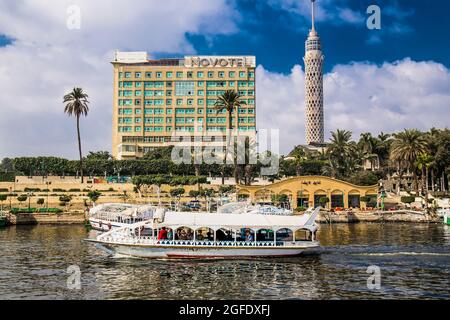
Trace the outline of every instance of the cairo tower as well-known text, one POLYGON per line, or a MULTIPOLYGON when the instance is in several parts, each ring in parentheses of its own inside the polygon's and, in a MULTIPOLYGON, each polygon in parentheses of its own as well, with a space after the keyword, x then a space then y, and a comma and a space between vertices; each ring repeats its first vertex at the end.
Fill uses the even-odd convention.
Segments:
POLYGON ((306 51, 304 59, 305 67, 305 89, 306 137, 306 142, 308 145, 315 144, 324 144, 324 121, 323 98, 323 68, 324 56, 322 52, 320 39, 315 29, 315 0, 312 0, 312 27, 309 33, 306 43, 306 51))

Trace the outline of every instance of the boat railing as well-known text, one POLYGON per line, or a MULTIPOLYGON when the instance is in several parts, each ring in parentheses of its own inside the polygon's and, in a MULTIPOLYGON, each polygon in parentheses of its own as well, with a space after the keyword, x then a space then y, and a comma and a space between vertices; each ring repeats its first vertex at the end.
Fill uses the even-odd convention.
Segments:
POLYGON ((198 247, 207 246, 230 247, 264 247, 303 246, 307 243, 313 243, 313 241, 242 241, 222 241, 200 240, 158 240, 148 236, 136 236, 132 237, 124 235, 112 235, 102 237, 102 241, 120 244, 135 244, 137 245, 142 244, 164 246, 200 246, 198 247))

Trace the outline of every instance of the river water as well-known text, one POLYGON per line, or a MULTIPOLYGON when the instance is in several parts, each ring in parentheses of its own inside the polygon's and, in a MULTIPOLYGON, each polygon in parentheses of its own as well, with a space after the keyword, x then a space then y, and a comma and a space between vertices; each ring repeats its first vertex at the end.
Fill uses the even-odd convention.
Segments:
POLYGON ((322 247, 300 257, 247 260, 152 260, 125 258, 112 258, 92 244, 81 241, 86 237, 93 236, 94 231, 87 232, 83 226, 19 226, 0 229, 0 298, 5 299, 392 299, 450 299, 450 228, 442 225, 412 224, 338 224, 330 226, 323 224, 318 234, 322 247), (69 289, 67 283, 69 275, 68 267, 72 265, 79 266, 81 273, 81 289, 69 289), (368 289, 368 266, 380 267, 380 287, 368 289))

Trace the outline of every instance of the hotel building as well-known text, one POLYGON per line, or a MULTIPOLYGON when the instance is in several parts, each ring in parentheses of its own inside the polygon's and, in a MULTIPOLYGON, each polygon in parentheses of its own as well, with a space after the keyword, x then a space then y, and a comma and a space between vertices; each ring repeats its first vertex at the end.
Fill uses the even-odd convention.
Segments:
POLYGON ((116 52, 113 64, 114 72, 112 155, 117 159, 131 159, 141 157, 152 148, 177 144, 182 138, 206 146, 222 140, 226 134, 228 115, 226 111, 218 113, 214 106, 218 96, 229 90, 234 90, 240 94, 245 104, 235 112, 232 119, 234 135, 245 135, 252 136, 256 134, 255 72, 256 60, 254 56, 188 56, 180 58, 149 60, 146 52, 116 52))

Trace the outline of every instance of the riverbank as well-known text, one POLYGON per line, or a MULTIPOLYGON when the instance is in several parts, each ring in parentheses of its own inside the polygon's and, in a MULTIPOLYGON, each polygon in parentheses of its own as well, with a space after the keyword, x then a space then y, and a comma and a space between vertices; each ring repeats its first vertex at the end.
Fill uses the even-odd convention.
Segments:
POLYGON ((85 216, 84 212, 76 211, 71 212, 59 213, 21 213, 15 214, 7 213, 6 216, 9 225, 24 225, 47 224, 59 225, 74 224, 84 224, 85 220, 85 216))
POLYGON ((368 212, 364 211, 349 212, 321 212, 316 220, 317 222, 322 224, 327 223, 401 223, 442 223, 442 218, 438 217, 431 217, 431 216, 419 211, 414 211, 405 210, 401 211, 372 211, 368 212))

